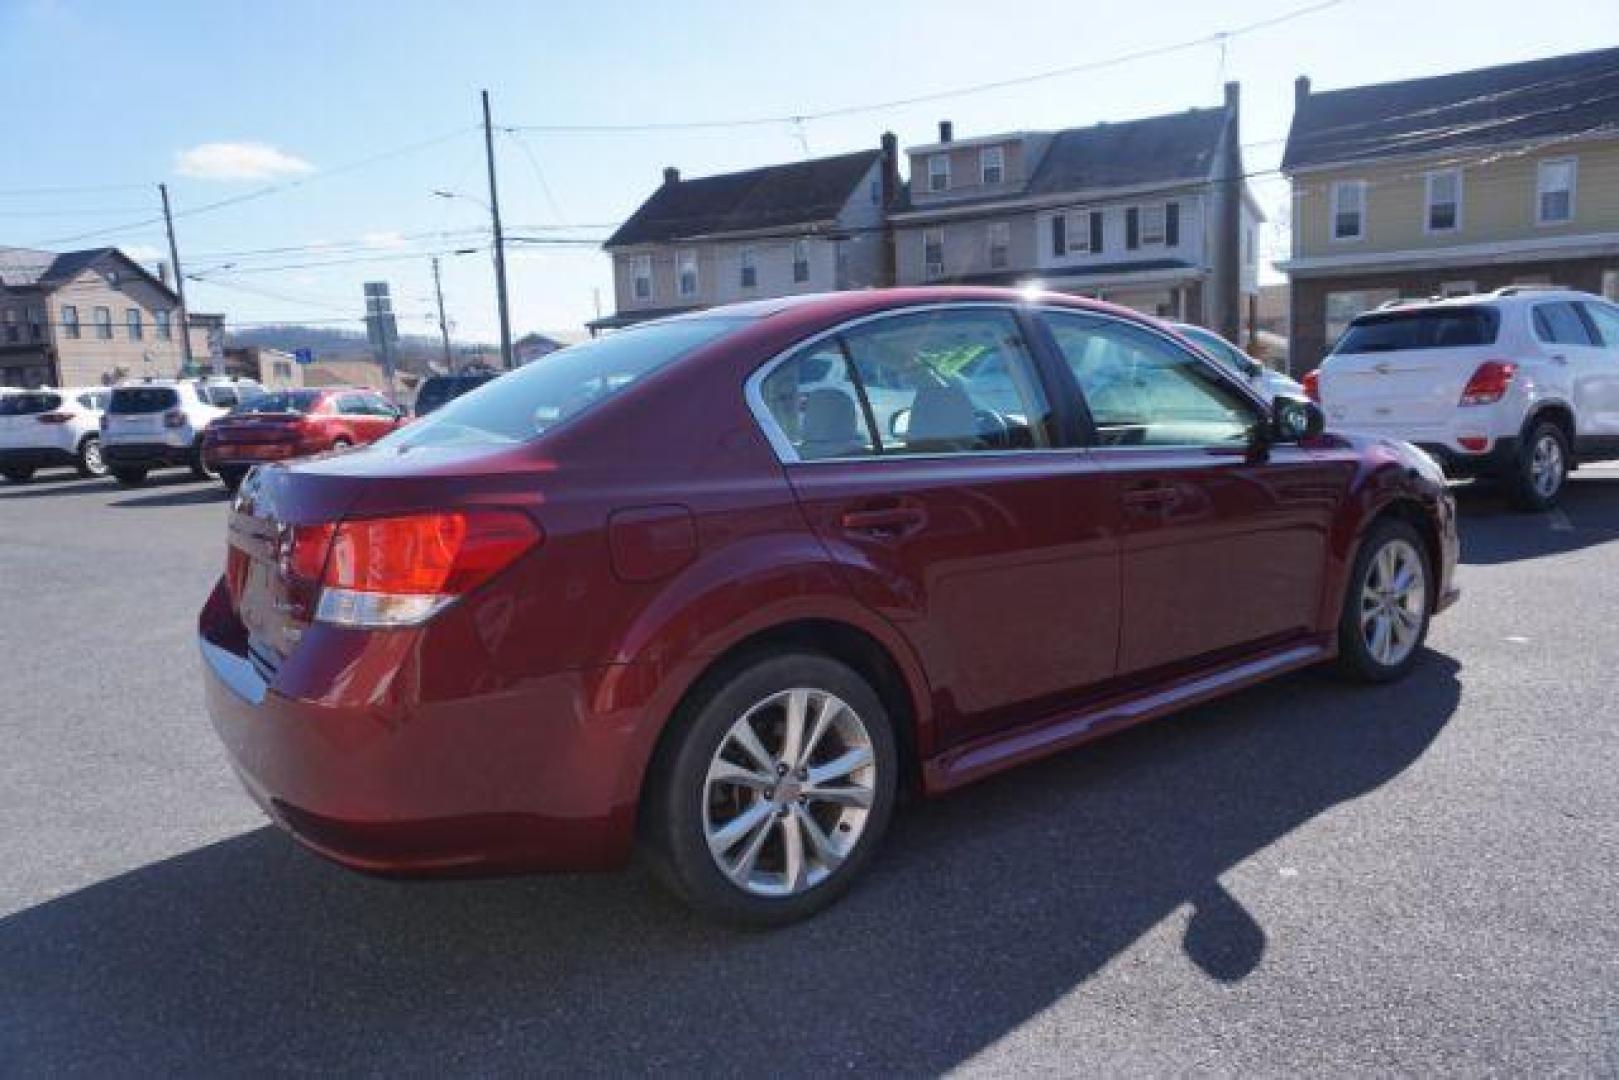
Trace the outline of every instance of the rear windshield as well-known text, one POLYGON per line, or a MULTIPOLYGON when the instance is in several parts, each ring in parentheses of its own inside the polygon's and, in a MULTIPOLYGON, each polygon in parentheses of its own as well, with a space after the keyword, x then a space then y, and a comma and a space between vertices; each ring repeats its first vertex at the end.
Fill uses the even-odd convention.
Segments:
POLYGON ((698 317, 645 325, 555 352, 456 399, 430 415, 382 439, 379 444, 402 448, 439 445, 483 445, 516 443, 530 439, 612 397, 646 375, 750 321, 734 317, 698 317))
POLYGON ((232 410, 233 414, 293 413, 304 414, 312 410, 320 401, 323 394, 319 391, 295 390, 278 392, 267 392, 250 397, 232 410))
POLYGON ((423 415, 440 407, 449 401, 493 379, 493 375, 437 377, 430 378, 424 383, 418 392, 415 405, 418 415, 423 415))
POLYGON ((1402 350, 1487 346, 1495 342, 1499 324, 1498 312, 1489 308, 1448 308, 1379 313, 1360 316, 1351 323, 1333 351, 1343 354, 1382 352, 1402 350))
POLYGON ((53 393, 23 393, 0 397, 0 415, 31 415, 45 413, 59 408, 62 402, 61 396, 53 393))
POLYGON ((108 408, 109 412, 116 414, 132 414, 160 412, 179 405, 178 393, 171 387, 128 387, 114 389, 108 408))

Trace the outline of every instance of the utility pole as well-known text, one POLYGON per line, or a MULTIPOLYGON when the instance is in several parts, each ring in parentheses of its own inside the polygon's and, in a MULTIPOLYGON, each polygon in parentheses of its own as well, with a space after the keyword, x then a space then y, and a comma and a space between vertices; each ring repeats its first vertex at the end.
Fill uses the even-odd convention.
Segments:
POLYGON ((489 96, 488 90, 481 91, 494 247, 494 259, 501 339, 501 357, 503 369, 510 370, 514 367, 504 253, 504 241, 499 210, 489 96))
MULTIPOLYGON (((166 183, 159 183, 159 187, 177 296, 179 300, 179 330, 185 371, 188 375, 193 373, 192 366, 194 361, 189 333, 189 318, 185 295, 184 276, 178 253, 166 183)), ((224 374, 219 370, 215 370, 213 374, 224 374)))
POLYGON ((454 373, 454 367, 451 350, 450 337, 445 312, 440 275, 440 259, 435 256, 432 260, 432 265, 438 316, 438 322, 442 338, 443 356, 447 373, 454 373))

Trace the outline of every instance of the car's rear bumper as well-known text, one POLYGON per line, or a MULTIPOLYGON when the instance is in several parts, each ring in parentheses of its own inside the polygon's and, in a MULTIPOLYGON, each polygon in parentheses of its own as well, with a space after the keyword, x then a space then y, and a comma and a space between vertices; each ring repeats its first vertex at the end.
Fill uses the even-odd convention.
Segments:
POLYGON ((101 449, 104 462, 110 467, 143 467, 184 466, 191 464, 193 451, 191 445, 177 446, 160 442, 104 442, 101 449))
POLYGON ((61 466, 72 466, 77 464, 77 457, 73 451, 52 446, 50 447, 0 447, 0 468, 8 467, 19 468, 39 468, 61 466))
POLYGON ((1512 436, 1494 440, 1490 448, 1482 453, 1472 453, 1446 443, 1419 441, 1414 443, 1438 462, 1449 477, 1466 478, 1499 475, 1509 471, 1517 464, 1518 440, 1512 436))
POLYGON ((245 470, 260 464, 290 460, 316 452, 313 448, 304 449, 293 443, 279 444, 248 444, 212 443, 204 442, 203 460, 211 468, 223 468, 245 470))
POLYGON ((537 678, 499 679, 459 660, 473 614, 451 608, 445 624, 375 634, 317 625, 278 670, 268 671, 249 657, 243 628, 222 582, 203 612, 200 629, 206 703, 213 722, 247 791, 274 821, 312 850, 356 870, 393 875, 460 876, 543 870, 599 870, 621 866, 632 850, 639 777, 648 750, 638 716, 593 709, 611 673, 571 671, 537 678))

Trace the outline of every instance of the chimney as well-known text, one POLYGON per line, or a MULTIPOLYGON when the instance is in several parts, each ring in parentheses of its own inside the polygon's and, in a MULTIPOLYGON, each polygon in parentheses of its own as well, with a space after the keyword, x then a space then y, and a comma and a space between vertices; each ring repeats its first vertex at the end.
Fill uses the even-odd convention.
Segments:
POLYGON ((1229 81, 1224 84, 1224 101, 1227 111, 1235 111, 1239 108, 1240 100, 1240 83, 1236 81, 1229 81))
POLYGON ((169 271, 169 264, 165 261, 159 261, 156 263, 157 275, 162 284, 167 287, 172 287, 169 271))
POLYGON ((949 120, 942 120, 939 124, 939 143, 949 143, 953 141, 953 123, 949 120))
POLYGON ((1295 106, 1300 106, 1310 94, 1311 90, 1311 82, 1308 76, 1301 75, 1296 78, 1295 83, 1295 106))
POLYGON ((680 174, 678 168, 671 166, 666 166, 663 171, 664 185, 670 185, 677 184, 680 180, 680 174))
POLYGON ((880 165, 881 205, 886 208, 892 204, 899 190, 898 158, 898 149, 897 136, 891 132, 885 132, 880 139, 881 152, 880 165))

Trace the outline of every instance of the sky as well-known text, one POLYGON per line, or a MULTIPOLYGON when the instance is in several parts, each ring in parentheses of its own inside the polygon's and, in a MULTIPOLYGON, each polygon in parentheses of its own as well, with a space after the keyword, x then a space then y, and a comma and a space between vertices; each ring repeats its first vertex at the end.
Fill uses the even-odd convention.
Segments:
POLYGON ((293 321, 360 328, 363 281, 389 281, 404 333, 435 333, 431 256, 440 254, 446 307, 457 341, 492 341, 497 335, 479 90, 491 92, 501 206, 508 236, 550 240, 508 247, 513 331, 578 329, 598 311, 613 311, 609 264, 598 243, 658 185, 665 164, 690 177, 876 146, 883 131, 897 132, 902 147, 933 141, 939 119, 952 119, 958 138, 1000 131, 1054 129, 1218 105, 1224 79, 1240 80, 1245 164, 1269 224, 1261 247, 1266 262, 1286 255, 1288 186, 1275 172, 1289 124, 1294 78, 1307 73, 1318 90, 1410 78, 1619 44, 1617 0, 1340 1, 1243 34, 1237 29, 1318 5, 1322 0, 1162 0, 1148 4, 1024 0, 1014 7, 952 0, 818 0, 814 3, 443 2, 348 0, 165 0, 147 5, 101 0, 0 0, 0 93, 13 107, 0 173, 0 245, 62 250, 115 244, 146 264, 167 257, 156 184, 169 184, 191 310, 224 312, 234 326, 293 321), (1197 41, 1194 45, 1102 67, 939 99, 820 117, 816 115, 989 84, 1197 41), (717 128, 655 126, 729 120, 767 121, 717 128))

